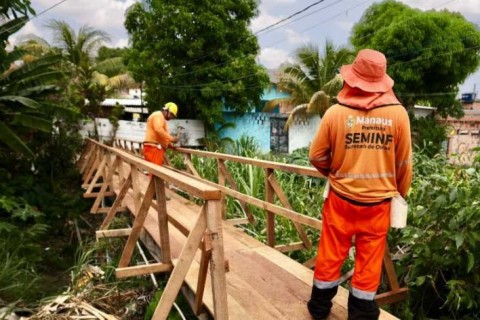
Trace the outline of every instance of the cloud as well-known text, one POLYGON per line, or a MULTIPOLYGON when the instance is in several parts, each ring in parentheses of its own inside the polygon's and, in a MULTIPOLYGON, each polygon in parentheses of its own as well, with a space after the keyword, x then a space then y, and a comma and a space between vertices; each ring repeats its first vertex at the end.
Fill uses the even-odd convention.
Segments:
POLYGON ((456 12, 460 12, 464 17, 473 22, 480 22, 480 7, 477 0, 471 0, 453 1, 447 2, 435 0, 420 1, 416 0, 402 0, 400 1, 411 7, 416 8, 423 10, 432 10, 432 9, 437 11, 445 9, 449 11, 456 12))
POLYGON ((305 44, 309 42, 310 41, 310 37, 306 34, 303 34, 296 31, 292 29, 286 29, 285 32, 285 36, 289 44, 294 45, 305 44))
POLYGON ((113 46, 117 48, 123 48, 128 46, 129 44, 128 38, 122 38, 120 39, 119 39, 115 42, 113 46))
POLYGON ((262 49, 259 58, 259 62, 268 69, 275 69, 283 63, 289 61, 291 62, 292 60, 289 56, 289 52, 286 51, 281 49, 273 48, 264 48, 266 49, 262 49))
POLYGON ((279 16, 273 16, 266 13, 262 12, 258 17, 252 20, 251 25, 251 29, 254 34, 256 32, 283 19, 283 17, 279 16))
POLYGON ((28 35, 32 34, 39 35, 41 34, 40 29, 34 20, 27 22, 25 26, 24 26, 16 33, 9 37, 9 45, 12 47, 22 40, 22 38, 28 35))
MULTIPOLYGON (((47 39, 52 36, 50 30, 44 27, 48 20, 53 19, 66 21, 75 30, 84 25, 88 25, 94 28, 107 32, 112 39, 112 45, 117 46, 122 40, 127 37, 127 33, 124 27, 125 13, 127 8, 136 2, 135 0, 127 0, 123 1, 115 0, 68 0, 53 8, 35 19, 35 23, 39 26, 38 30, 41 34, 36 34, 47 39)), ((32 3, 38 14, 52 6, 52 0, 37 0, 32 3)))

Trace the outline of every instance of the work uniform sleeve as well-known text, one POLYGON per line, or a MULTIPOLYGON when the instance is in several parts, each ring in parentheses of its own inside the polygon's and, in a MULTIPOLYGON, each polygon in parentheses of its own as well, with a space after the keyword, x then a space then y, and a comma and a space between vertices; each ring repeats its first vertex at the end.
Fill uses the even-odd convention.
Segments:
POLYGON ((405 197, 411 185, 413 169, 412 168, 412 151, 411 140, 410 123, 408 115, 406 111, 403 111, 399 117, 398 127, 397 132, 397 141, 395 153, 396 162, 396 175, 397 189, 401 195, 401 196, 405 197))
POLYGON ((322 119, 319 127, 312 141, 311 146, 309 152, 309 160, 314 167, 321 173, 326 177, 328 177, 330 171, 331 161, 330 129, 330 121, 328 120, 328 116, 329 112, 327 112, 322 119))
POLYGON ((175 138, 170 135, 168 131, 168 127, 166 121, 163 117, 158 116, 154 119, 153 123, 153 127, 154 129, 158 134, 161 140, 165 141, 168 140, 170 144, 175 138))

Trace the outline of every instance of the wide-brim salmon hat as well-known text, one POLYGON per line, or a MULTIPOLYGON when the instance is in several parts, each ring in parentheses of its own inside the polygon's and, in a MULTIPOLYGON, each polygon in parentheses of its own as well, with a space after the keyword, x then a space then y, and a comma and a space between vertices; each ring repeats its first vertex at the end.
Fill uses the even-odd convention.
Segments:
POLYGON ((381 93, 389 91, 393 86, 394 82, 386 73, 387 65, 387 61, 384 54, 378 51, 370 49, 364 49, 359 51, 352 65, 345 65, 341 67, 340 73, 344 80, 349 86, 354 88, 356 87, 366 92, 379 92, 381 93))

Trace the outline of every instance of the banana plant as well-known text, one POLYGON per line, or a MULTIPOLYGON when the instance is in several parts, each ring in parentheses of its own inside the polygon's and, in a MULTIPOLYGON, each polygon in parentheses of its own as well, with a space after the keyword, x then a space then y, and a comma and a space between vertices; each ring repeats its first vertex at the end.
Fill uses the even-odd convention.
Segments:
MULTIPOLYGON (((59 55, 48 55, 33 59, 23 59, 27 52, 21 49, 16 49, 9 52, 2 47, 0 51, 2 56, 0 60, 0 142, 12 150, 28 156, 33 157, 33 153, 27 144, 28 136, 37 131, 51 132, 52 128, 52 109, 58 107, 48 102, 44 98, 58 91, 58 84, 64 76, 56 67, 61 61, 59 55)), ((0 36, 6 41, 9 35, 19 30, 28 20, 25 16, 7 21, 0 25, 0 36)))

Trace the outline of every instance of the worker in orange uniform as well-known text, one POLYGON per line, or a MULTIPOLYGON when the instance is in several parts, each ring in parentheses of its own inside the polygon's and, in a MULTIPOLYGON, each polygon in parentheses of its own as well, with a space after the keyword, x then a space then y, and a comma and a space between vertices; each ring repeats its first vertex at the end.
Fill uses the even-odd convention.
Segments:
POLYGON ((176 104, 172 102, 168 102, 161 111, 155 111, 147 118, 147 127, 143 147, 143 153, 145 160, 159 165, 163 165, 164 154, 166 149, 170 148, 174 149, 173 143, 177 143, 178 138, 170 135, 168 128, 167 121, 176 118, 178 110, 178 108, 176 104))
POLYGON ((359 320, 378 319, 380 312, 374 300, 380 280, 387 233, 390 225, 390 199, 398 195, 405 197, 410 187, 412 176, 412 156, 410 126, 407 112, 397 99, 392 89, 394 82, 386 73, 386 57, 380 52, 369 49, 360 50, 353 64, 343 66, 340 72, 344 81, 343 86, 337 97, 338 103, 329 108, 322 119, 318 130, 312 142, 309 154, 310 162, 324 175, 328 178, 330 189, 322 211, 322 229, 315 269, 311 298, 307 305, 310 313, 314 319, 326 319, 332 306, 332 298, 336 295, 340 279, 340 269, 349 252, 353 236, 355 236, 355 265, 348 300, 348 320, 359 320))

